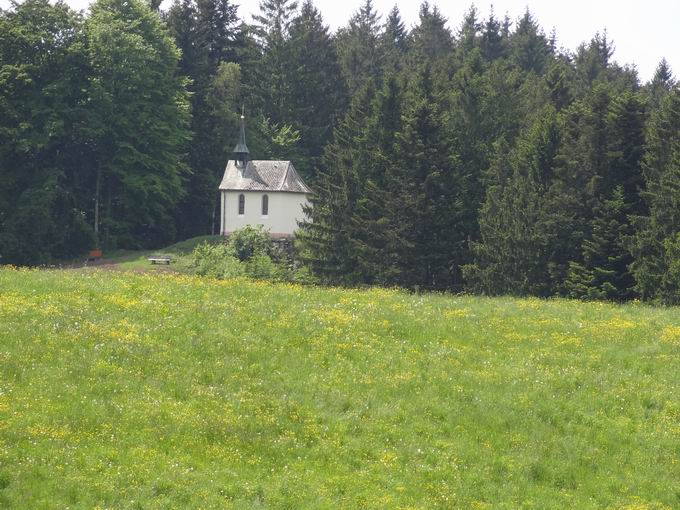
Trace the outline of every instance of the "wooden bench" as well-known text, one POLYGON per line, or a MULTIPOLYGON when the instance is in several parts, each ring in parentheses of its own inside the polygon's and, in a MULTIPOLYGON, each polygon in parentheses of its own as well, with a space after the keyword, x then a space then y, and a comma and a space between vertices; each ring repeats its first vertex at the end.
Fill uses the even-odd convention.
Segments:
POLYGON ((169 265, 171 262, 171 257, 167 255, 151 255, 146 259, 150 261, 152 265, 155 264, 164 264, 169 265))

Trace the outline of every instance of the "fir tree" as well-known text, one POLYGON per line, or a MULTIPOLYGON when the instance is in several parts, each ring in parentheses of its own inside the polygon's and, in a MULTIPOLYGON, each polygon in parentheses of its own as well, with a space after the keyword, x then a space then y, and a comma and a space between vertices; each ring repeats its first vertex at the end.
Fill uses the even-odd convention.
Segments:
POLYGON ((666 59, 664 57, 657 67, 653 78, 647 88, 650 101, 650 108, 654 109, 658 108, 661 102, 662 98, 670 92, 676 84, 676 81, 671 69, 666 59))
POLYGON ((333 128, 344 109, 346 100, 341 73, 335 48, 327 27, 323 23, 320 13, 313 5, 310 0, 303 3, 299 16, 294 19, 290 27, 290 60, 300 63, 287 75, 291 91, 287 100, 289 113, 286 122, 299 131, 301 136, 300 146, 301 151, 295 164, 303 176, 314 180, 314 173, 320 162, 323 148, 330 138, 333 128))
POLYGON ((450 32, 446 26, 446 18, 443 17, 437 7, 431 8, 426 0, 421 6, 419 14, 419 22, 413 29, 411 34, 412 50, 416 63, 426 59, 431 65, 437 62, 447 59, 450 55, 453 49, 453 40, 450 32))
POLYGON ((404 198, 401 210, 404 234, 404 249, 400 256, 403 266, 399 283, 409 286, 419 285, 429 288, 458 288, 461 284, 459 267, 467 258, 466 240, 471 227, 466 221, 469 202, 469 180, 450 141, 451 133, 446 99, 436 88, 429 66, 424 66, 415 79, 410 83, 404 98, 403 127, 396 137, 397 152, 393 171, 404 198))
POLYGON ((559 142, 558 127, 554 110, 547 108, 533 127, 522 134, 515 148, 511 150, 502 138, 497 142, 490 172, 490 181, 485 201, 480 213, 480 240, 472 243, 473 263, 463 266, 463 273, 470 287, 476 291, 488 294, 548 295, 552 292, 553 284, 550 277, 550 267, 561 220, 550 207, 548 193, 553 177, 552 172, 559 142))
POLYGON ((389 14, 385 23, 379 42, 379 53, 382 57, 382 73, 386 75, 397 73, 403 69, 406 64, 405 57, 410 48, 410 35, 404 24, 396 4, 389 14))
POLYGON ((659 301, 670 304, 677 304, 680 300, 680 282, 677 271, 680 224, 680 91, 674 90, 662 99, 660 107, 653 113, 648 131, 647 145, 643 161, 643 170, 645 178, 645 189, 643 196, 649 209, 649 215, 635 217, 634 222, 636 229, 635 235, 631 238, 629 247, 634 259, 631 269, 636 281, 636 289, 643 299, 659 301))
POLYGON ((624 244, 625 240, 631 232, 626 213, 627 209, 623 187, 617 186, 610 198, 603 201, 601 206, 597 207, 591 228, 592 234, 582 243, 582 262, 571 262, 565 286, 568 294, 572 297, 586 299, 625 300, 633 297, 634 280, 628 269, 632 259, 624 244))
POLYGON ((350 97, 354 96, 357 91, 362 88, 367 81, 371 80, 375 83, 379 83, 381 78, 381 66, 382 58, 380 41, 381 35, 380 18, 373 6, 372 0, 365 0, 359 9, 351 18, 347 26, 340 29, 336 35, 336 41, 339 59, 344 78, 350 97))
POLYGON ((509 40, 510 48, 510 53, 513 63, 525 71, 532 71, 541 76, 545 71, 549 62, 551 51, 549 41, 534 19, 528 8, 523 16, 519 20, 516 27, 509 40))
POLYGON ((488 62, 503 57, 506 52, 506 47, 507 41, 503 35, 501 22, 495 17, 492 5, 491 11, 488 18, 483 25, 480 44, 483 56, 488 62))
POLYGON ((303 261, 324 281, 336 284, 356 284, 362 281, 353 241, 352 218, 357 202, 362 196, 365 182, 361 175, 361 169, 369 168, 370 152, 365 141, 370 114, 375 94, 374 84, 370 80, 355 97, 346 116, 335 131, 333 142, 327 146, 324 154, 322 170, 318 177, 310 207, 306 209, 309 219, 301 224, 298 237, 303 261))

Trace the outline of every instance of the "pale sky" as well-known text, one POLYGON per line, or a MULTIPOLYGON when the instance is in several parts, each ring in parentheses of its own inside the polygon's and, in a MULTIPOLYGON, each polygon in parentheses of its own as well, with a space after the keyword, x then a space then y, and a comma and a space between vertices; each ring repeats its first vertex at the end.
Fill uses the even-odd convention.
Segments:
MULTIPOLYGON (((680 71, 680 0, 568 0, 564 1, 540 0, 496 0, 492 2, 478 0, 476 4, 482 17, 486 16, 492 3, 497 16, 502 18, 507 11, 513 21, 521 16, 527 5, 547 33, 554 27, 557 31, 558 45, 573 50, 582 42, 588 40, 597 32, 606 29, 616 48, 614 59, 620 63, 636 64, 641 79, 645 81, 651 78, 658 63, 665 56, 677 76, 680 71)), ((362 4, 364 0, 313 0, 322 13, 325 21, 334 30, 346 23, 349 18, 362 4)), ((416 23, 421 0, 374 0, 374 5, 383 18, 396 3, 406 24, 410 26, 416 23)), ((456 30, 472 2, 468 0, 430 0, 430 5, 437 5, 444 16, 448 17, 450 29, 456 30)), ((259 0, 235 0, 240 4, 239 15, 250 22, 250 15, 258 11, 259 0)), ((75 9, 86 9, 90 0, 65 0, 75 9)), ((0 0, 0 7, 7 7, 10 0, 0 0)))

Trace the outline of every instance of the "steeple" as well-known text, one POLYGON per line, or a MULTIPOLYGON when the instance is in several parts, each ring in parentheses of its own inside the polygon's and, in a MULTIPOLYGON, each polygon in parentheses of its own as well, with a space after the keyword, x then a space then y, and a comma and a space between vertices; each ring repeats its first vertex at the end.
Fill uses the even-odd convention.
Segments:
POLYGON ((242 106, 242 113, 240 119, 240 134, 239 141, 233 150, 235 162, 239 166, 245 167, 248 161, 249 157, 249 150, 246 144, 245 133, 245 122, 244 109, 242 106))

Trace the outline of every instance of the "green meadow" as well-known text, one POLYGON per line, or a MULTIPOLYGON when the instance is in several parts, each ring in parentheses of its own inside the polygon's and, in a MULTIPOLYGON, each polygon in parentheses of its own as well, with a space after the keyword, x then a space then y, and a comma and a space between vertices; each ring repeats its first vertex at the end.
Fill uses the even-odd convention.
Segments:
POLYGON ((0 508, 53 509, 259 509, 432 509, 436 508, 509 509, 672 509, 680 506, 680 309, 553 300, 417 295, 391 290, 344 290, 240 280, 219 281, 174 274, 148 274, 95 270, 24 270, 0 269, 0 508))

